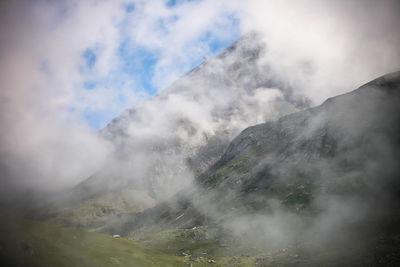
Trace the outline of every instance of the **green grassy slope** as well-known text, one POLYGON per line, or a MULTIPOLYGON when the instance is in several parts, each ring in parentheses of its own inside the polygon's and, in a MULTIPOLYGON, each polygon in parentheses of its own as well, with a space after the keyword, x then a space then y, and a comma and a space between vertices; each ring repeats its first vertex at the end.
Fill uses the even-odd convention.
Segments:
POLYGON ((0 225, 0 266, 55 266, 59 267, 66 266, 82 266, 87 267, 94 266, 98 267, 103 266, 183 266, 186 258, 166 254, 126 239, 118 239, 107 235, 89 232, 81 229, 63 228, 47 224, 28 221, 15 221, 0 225))
POLYGON ((38 266, 42 267, 51 266, 83 266, 87 267, 94 266, 98 267, 105 266, 203 266, 336 266, 348 266, 356 258, 364 260, 353 266, 399 266, 399 235, 383 239, 373 244, 378 255, 357 255, 357 250, 348 251, 339 255, 346 255, 338 261, 337 257, 338 251, 334 250, 310 254, 305 254, 290 248, 277 251, 273 253, 236 253, 226 253, 233 248, 222 248, 217 243, 205 242, 201 237, 199 241, 192 230, 179 230, 161 233, 142 244, 121 238, 117 239, 107 235, 90 232, 81 229, 63 228, 52 225, 29 221, 15 221, 0 225, 0 266, 38 266))
POLYGON ((255 266, 256 257, 237 257, 216 255, 213 251, 216 244, 204 242, 193 242, 192 238, 188 238, 181 235, 175 236, 179 231, 160 236, 150 241, 140 243, 122 238, 114 238, 108 235, 75 228, 65 228, 45 223, 31 221, 13 220, 5 223, 0 223, 0 266, 18 266, 63 267, 120 266, 133 266, 137 267, 156 266, 229 266, 233 263, 237 266, 255 266), (205 251, 209 253, 201 253, 205 251))

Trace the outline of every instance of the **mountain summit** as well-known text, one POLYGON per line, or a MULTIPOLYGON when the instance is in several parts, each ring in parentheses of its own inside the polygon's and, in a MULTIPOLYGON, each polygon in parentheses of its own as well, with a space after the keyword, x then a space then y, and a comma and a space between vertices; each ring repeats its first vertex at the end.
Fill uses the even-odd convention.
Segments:
POLYGON ((268 55, 267 47, 257 33, 251 32, 241 38, 214 58, 210 59, 186 74, 158 95, 131 109, 127 110, 99 132, 102 136, 111 141, 115 149, 113 157, 104 168, 74 188, 72 198, 78 202, 78 206, 89 199, 91 204, 100 203, 116 210, 116 212, 133 211, 132 207, 122 207, 126 199, 138 201, 135 209, 141 210, 171 196, 191 183, 195 178, 218 160, 234 137, 245 127, 270 120, 308 106, 308 100, 295 94, 295 89, 277 76, 263 59, 268 55), (141 201, 134 196, 139 194, 141 201))

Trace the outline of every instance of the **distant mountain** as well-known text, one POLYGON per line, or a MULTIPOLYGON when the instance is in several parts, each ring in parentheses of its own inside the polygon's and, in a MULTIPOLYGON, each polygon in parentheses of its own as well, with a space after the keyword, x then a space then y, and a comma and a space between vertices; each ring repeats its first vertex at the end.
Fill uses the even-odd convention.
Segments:
POLYGON ((346 260, 343 255, 350 255, 359 263, 378 264, 378 259, 392 267, 399 263, 400 215, 400 71, 381 77, 364 85, 352 92, 329 99, 319 106, 285 116, 277 120, 250 127, 241 132, 230 144, 223 156, 197 179, 197 185, 183 190, 168 202, 160 204, 141 213, 126 214, 109 221, 108 232, 117 232, 127 237, 146 240, 156 233, 177 229, 193 229, 202 234, 199 240, 207 240, 217 235, 219 242, 225 242, 236 248, 242 245, 263 250, 267 247, 295 249, 308 252, 333 253, 335 260, 346 260), (221 235, 224 231, 230 234, 221 235))
POLYGON ((263 60, 268 54, 268 49, 257 33, 251 32, 241 38, 214 58, 208 60, 182 77, 158 95, 131 109, 127 110, 100 131, 100 135, 111 141, 115 148, 114 158, 98 172, 75 187, 71 193, 74 201, 73 209, 87 209, 88 205, 96 210, 97 217, 102 217, 101 205, 111 213, 142 210, 161 200, 166 199, 185 187, 220 158, 231 140, 245 127, 270 120, 309 106, 309 101, 303 97, 295 94, 295 88, 279 78, 263 60))

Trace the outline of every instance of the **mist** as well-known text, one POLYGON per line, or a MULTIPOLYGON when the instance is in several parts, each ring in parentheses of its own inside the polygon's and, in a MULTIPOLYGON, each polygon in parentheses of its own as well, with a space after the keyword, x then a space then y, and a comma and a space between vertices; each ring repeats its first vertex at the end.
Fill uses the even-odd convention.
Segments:
MULTIPOLYGON (((399 179, 398 164, 398 123, 400 111, 398 105, 399 71, 366 85, 353 92, 330 99, 318 107, 286 116, 278 120, 248 128, 233 140, 223 156, 211 169, 199 177, 198 188, 192 191, 188 190, 185 199, 192 203, 188 209, 184 204, 179 210, 173 206, 167 210, 172 218, 178 217, 182 226, 189 228, 194 226, 193 221, 207 220, 206 225, 211 228, 218 224, 221 228, 213 238, 224 240, 240 253, 252 253, 258 251, 268 259, 274 257, 289 257, 296 258, 300 255, 316 255, 316 263, 321 256, 338 262, 340 256, 344 262, 360 263, 363 259, 373 259, 385 243, 385 238, 397 236, 399 179)), ((161 219, 154 213, 154 224, 160 224, 161 219)), ((129 223, 140 225, 140 219, 133 218, 129 223)), ((146 227, 135 227, 135 231, 146 231, 146 227)), ((136 237, 133 231, 125 234, 136 237)))
MULTIPOLYGON (((62 185, 73 185, 96 171, 110 150, 82 120, 80 112, 86 109, 122 110, 127 106, 143 100, 143 91, 137 91, 133 79, 126 77, 129 88, 103 89, 88 91, 76 87, 87 76, 105 75, 118 61, 115 51, 122 36, 112 19, 121 17, 120 21, 125 20, 121 3, 110 3, 96 4, 90 2, 73 5, 69 2, 50 3, 39 1, 32 3, 18 1, 13 3, 2 3, 2 38, 1 42, 2 60, 1 72, 2 80, 2 159, 3 173, 9 173, 2 180, 19 184, 53 188, 62 185), (81 52, 94 43, 102 49, 94 70, 79 71, 78 66, 82 64, 81 52), (109 101, 122 91, 130 100, 117 109, 115 101, 109 101), (86 23, 98 20, 102 23, 86 23), (75 26, 85 24, 77 30, 75 26)), ((399 20, 398 12, 399 8, 397 1, 369 1, 365 2, 353 1, 275 2, 253 1, 245 4, 238 2, 222 2, 217 4, 207 1, 196 3, 184 3, 170 10, 162 6, 162 0, 147 4, 140 2, 134 4, 142 13, 137 32, 123 33, 138 38, 137 42, 151 49, 158 49, 161 55, 154 80, 162 86, 173 81, 170 77, 177 77, 173 70, 167 74, 162 71, 165 65, 169 70, 174 58, 182 58, 193 53, 180 49, 173 49, 177 43, 190 46, 195 35, 200 35, 209 24, 201 14, 222 14, 232 11, 240 21, 240 31, 257 30, 266 45, 266 52, 256 61, 260 66, 259 71, 263 71, 262 65, 268 64, 270 77, 284 82, 278 86, 295 88, 294 93, 318 104, 330 96, 345 92, 381 74, 396 70, 399 66, 399 36, 395 33, 399 20), (166 25, 169 34, 155 30, 153 20, 177 14, 177 21, 166 25), (199 32, 183 27, 190 19, 190 13, 196 14, 199 32), (194 10, 187 14, 190 7, 194 10)), ((150 103, 152 111, 147 111, 146 126, 149 133, 168 132, 168 120, 162 119, 165 123, 161 125, 155 121, 160 115, 183 112, 189 115, 202 116, 188 118, 208 133, 214 133, 217 127, 210 119, 210 110, 220 109, 229 104, 241 88, 229 88, 225 90, 210 88, 204 92, 208 81, 190 82, 189 89, 199 95, 199 100, 187 101, 181 99, 185 93, 181 92, 166 104, 161 101, 150 103), (208 95, 215 101, 210 103, 208 95), (177 110, 165 111, 170 107, 177 110)), ((255 110, 243 110, 249 113, 243 121, 231 121, 237 129, 230 134, 231 138, 245 127, 277 117, 282 111, 276 112, 273 101, 277 98, 273 90, 267 92, 261 88, 250 97, 265 105, 255 110), (258 118, 249 122, 247 118, 258 118)), ((209 72, 218 74, 220 66, 208 64, 209 72)), ((224 22, 219 23, 215 34, 228 34, 223 30, 224 22)), ((198 135, 189 142, 199 142, 198 135)), ((197 49, 193 43, 190 49, 197 49)), ((288 108, 287 113, 295 110, 288 108)), ((141 130, 135 129, 137 135, 141 130)))
MULTIPOLYGON (((377 77, 400 69, 400 4, 397 0, 303 1, 231 1, 181 1, 171 6, 167 0, 137 1, 14 1, 0 3, 0 126, 0 200, 8 205, 22 198, 22 205, 30 203, 24 199, 31 194, 42 197, 46 194, 63 200, 58 193, 71 198, 64 207, 70 213, 78 202, 107 204, 121 214, 139 213, 170 201, 180 194, 205 190, 197 184, 228 153, 231 142, 247 127, 268 122, 277 122, 284 116, 319 105, 329 98, 348 92, 377 77), (125 195, 135 199, 139 208, 121 207, 125 195), (226 45, 216 49, 215 43, 226 45)), ((352 228, 370 219, 377 224, 390 213, 389 205, 394 193, 382 193, 393 184, 397 156, 386 136, 372 134, 365 137, 370 143, 344 157, 310 163, 304 161, 316 155, 294 155, 283 165, 278 155, 268 154, 253 170, 276 163, 273 172, 284 179, 276 183, 285 183, 291 172, 318 175, 321 189, 347 187, 349 181, 363 185, 365 192, 343 197, 333 192, 317 191, 310 205, 321 213, 301 214, 284 207, 272 196, 261 212, 246 212, 221 225, 238 239, 244 235, 243 244, 276 251, 301 242, 311 251, 334 240, 335 233, 342 229, 338 244, 354 241, 359 245, 370 230, 352 232, 352 228), (368 161, 342 177, 343 163, 378 152, 368 161), (366 191, 377 199, 363 198, 366 191)), ((339 146, 347 148, 368 127, 362 124, 363 115, 346 120, 354 111, 371 114, 378 96, 372 96, 369 100, 349 108, 345 102, 341 114, 322 113, 300 130, 298 142, 320 135, 325 121, 338 132, 339 146)), ((221 208, 213 202, 221 193, 234 196, 242 193, 228 187, 205 200, 195 194, 188 201, 207 217, 221 222, 221 208)), ((109 227, 116 219, 108 214, 95 220, 109 227)), ((375 122, 390 120, 376 115, 375 122)), ((238 172, 237 184, 245 183, 238 172)))

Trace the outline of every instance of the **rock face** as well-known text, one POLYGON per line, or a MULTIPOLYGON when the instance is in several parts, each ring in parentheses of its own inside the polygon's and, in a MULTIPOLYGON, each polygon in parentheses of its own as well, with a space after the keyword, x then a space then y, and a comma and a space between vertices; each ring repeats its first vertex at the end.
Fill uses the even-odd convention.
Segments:
POLYGON ((101 130, 100 134, 115 145, 115 157, 103 169, 77 186, 73 192, 73 198, 83 200, 96 198, 111 192, 117 194, 123 188, 131 188, 145 192, 152 198, 158 201, 169 197, 189 184, 196 177, 217 161, 223 153, 232 139, 245 127, 270 120, 308 106, 308 100, 294 94, 295 88, 278 79, 268 65, 263 63, 263 58, 268 55, 267 47, 255 32, 245 35, 217 56, 205 62, 185 75, 155 97, 131 109, 126 111, 101 130))
MULTIPOLYGON (((298 210, 317 203, 312 202, 320 195, 323 199, 328 195, 337 195, 345 198, 349 194, 354 197, 359 194, 376 195, 385 192, 384 196, 377 197, 373 202, 386 199, 392 193, 397 193, 400 184, 397 163, 399 158, 400 108, 400 73, 396 72, 377 79, 350 93, 329 99, 320 106, 283 117, 276 121, 261 124, 248 128, 234 139, 221 159, 199 178, 200 184, 209 191, 217 190, 232 191, 234 196, 240 198, 240 203, 245 203, 255 209, 265 208, 267 196, 279 199, 286 207, 298 210)), ((223 202, 230 197, 218 197, 218 201, 223 202)))
POLYGON ((184 189, 169 202, 158 205, 141 213, 127 214, 111 222, 108 230, 117 229, 126 236, 141 238, 147 234, 170 229, 220 226, 252 244, 285 245, 300 244, 308 249, 316 250, 320 248, 349 249, 356 247, 370 249, 369 245, 383 242, 385 236, 399 236, 398 224, 400 220, 400 171, 398 167, 400 156, 400 72, 386 75, 368 83, 352 92, 329 99, 319 106, 282 117, 277 120, 250 127, 241 132, 230 144, 223 156, 197 179, 197 187, 184 189))

